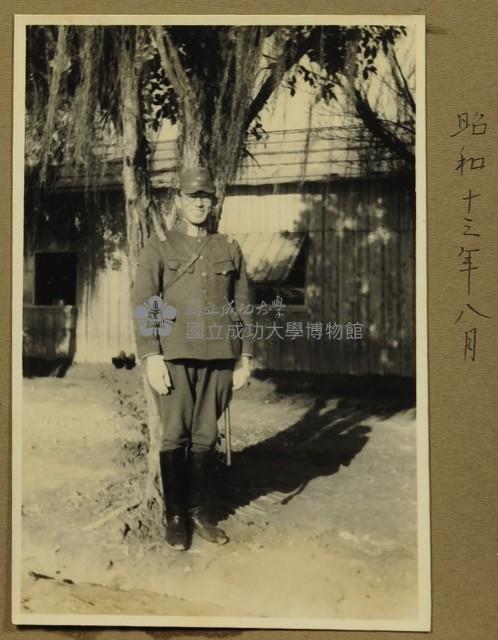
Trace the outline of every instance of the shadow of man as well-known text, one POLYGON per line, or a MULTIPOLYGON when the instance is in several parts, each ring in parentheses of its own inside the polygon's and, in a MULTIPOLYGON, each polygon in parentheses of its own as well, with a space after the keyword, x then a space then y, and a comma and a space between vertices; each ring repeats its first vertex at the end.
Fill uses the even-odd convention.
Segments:
POLYGON ((288 494, 280 502, 284 505, 304 490, 310 481, 321 476, 330 476, 338 472, 342 466, 348 466, 368 442, 371 427, 361 423, 374 415, 386 417, 404 408, 400 402, 389 401, 341 399, 335 408, 326 409, 328 399, 320 397, 316 399, 300 419, 288 428, 265 440, 234 453, 232 467, 228 468, 223 466, 220 470, 220 479, 223 483, 219 490, 220 501, 217 519, 223 520, 240 508, 262 496, 275 492, 288 494))

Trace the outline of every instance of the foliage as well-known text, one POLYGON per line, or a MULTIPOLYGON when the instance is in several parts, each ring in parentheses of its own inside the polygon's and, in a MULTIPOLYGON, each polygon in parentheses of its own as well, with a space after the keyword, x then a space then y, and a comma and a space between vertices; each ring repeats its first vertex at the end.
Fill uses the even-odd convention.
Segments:
POLYGON ((387 52, 406 31, 403 27, 357 27, 320 25, 279 27, 179 26, 159 28, 154 35, 149 27, 70 27, 33 26, 28 29, 27 50, 27 157, 30 165, 47 168, 50 164, 72 161, 82 164, 91 159, 95 144, 108 142, 113 133, 121 129, 119 91, 122 43, 131 30, 136 38, 136 72, 139 76, 144 129, 150 139, 165 119, 174 124, 186 118, 187 92, 179 80, 183 74, 205 123, 213 123, 218 112, 223 124, 207 127, 199 151, 201 159, 219 168, 215 151, 209 162, 209 149, 217 126, 226 134, 234 116, 238 116, 237 102, 244 102, 246 110, 243 137, 238 155, 242 152, 247 133, 263 136, 258 114, 281 82, 294 95, 299 77, 312 87, 319 87, 320 99, 327 103, 335 98, 335 89, 344 74, 365 79, 376 73, 375 60, 379 50, 387 52), (168 55, 161 58, 161 39, 168 41, 168 55))
POLYGON ((357 87, 377 73, 376 58, 380 51, 388 55, 396 40, 406 34, 404 27, 319 25, 315 26, 170 26, 166 27, 130 26, 71 26, 31 26, 27 31, 26 108, 26 156, 29 181, 44 189, 58 181, 62 173, 73 171, 85 176, 87 192, 96 188, 108 162, 110 145, 120 142, 126 206, 128 243, 141 244, 150 231, 160 226, 150 195, 150 161, 158 131, 165 120, 179 127, 177 166, 198 164, 208 166, 216 178, 219 216, 227 184, 233 179, 241 159, 247 153, 246 140, 250 136, 260 139, 265 136, 260 117, 262 110, 279 87, 284 86, 293 96, 300 79, 317 91, 317 99, 327 104, 336 99, 337 88, 346 81, 357 85, 356 103, 359 115, 399 154, 405 153, 404 143, 379 128, 379 119, 357 87))

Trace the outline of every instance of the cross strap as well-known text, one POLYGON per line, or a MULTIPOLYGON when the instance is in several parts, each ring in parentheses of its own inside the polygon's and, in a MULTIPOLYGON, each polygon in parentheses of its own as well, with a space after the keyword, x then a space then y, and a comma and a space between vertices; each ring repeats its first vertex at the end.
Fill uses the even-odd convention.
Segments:
POLYGON ((209 239, 209 234, 207 234, 204 240, 198 248, 198 251, 181 267, 176 271, 175 275, 169 282, 165 283, 163 290, 165 291, 182 277, 188 270, 199 258, 209 239))

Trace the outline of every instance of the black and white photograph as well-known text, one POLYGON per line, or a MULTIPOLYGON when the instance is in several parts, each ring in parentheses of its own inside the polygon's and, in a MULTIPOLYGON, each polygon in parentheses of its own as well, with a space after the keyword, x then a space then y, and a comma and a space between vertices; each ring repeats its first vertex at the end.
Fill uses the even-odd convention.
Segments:
POLYGON ((276 16, 17 15, 15 33, 12 379, 13 501, 12 617, 14 624, 143 627, 430 630, 430 589, 425 177, 425 16, 276 16))

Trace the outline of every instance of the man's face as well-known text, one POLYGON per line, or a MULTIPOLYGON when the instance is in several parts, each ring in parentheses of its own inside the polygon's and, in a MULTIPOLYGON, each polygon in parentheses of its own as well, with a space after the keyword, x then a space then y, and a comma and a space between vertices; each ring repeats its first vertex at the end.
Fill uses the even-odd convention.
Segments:
POLYGON ((214 200, 214 195, 206 192, 200 191, 190 194, 185 193, 181 191, 178 197, 177 202, 183 217, 192 224, 197 225, 202 225, 206 220, 213 206, 214 200))

